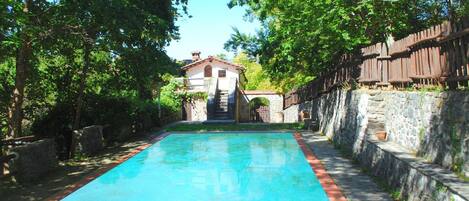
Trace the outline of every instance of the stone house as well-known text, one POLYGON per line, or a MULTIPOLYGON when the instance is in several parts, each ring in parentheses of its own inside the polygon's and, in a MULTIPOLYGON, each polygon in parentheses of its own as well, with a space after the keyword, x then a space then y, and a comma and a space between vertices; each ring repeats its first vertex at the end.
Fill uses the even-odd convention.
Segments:
POLYGON ((251 91, 244 91, 244 85, 246 78, 244 73, 245 69, 244 67, 216 57, 210 56, 202 60, 200 51, 194 51, 192 54, 192 60, 186 65, 180 68, 184 77, 177 79, 183 83, 184 89, 188 94, 205 93, 207 98, 196 98, 184 101, 183 106, 183 117, 188 121, 221 121, 234 122, 255 120, 259 120, 265 122, 271 122, 271 114, 281 112, 283 108, 283 96, 272 92, 266 92, 258 93, 251 91), (248 111, 250 101, 256 97, 256 93, 261 98, 267 99, 268 104, 274 101, 275 109, 274 111, 267 106, 254 108, 252 112, 248 111))

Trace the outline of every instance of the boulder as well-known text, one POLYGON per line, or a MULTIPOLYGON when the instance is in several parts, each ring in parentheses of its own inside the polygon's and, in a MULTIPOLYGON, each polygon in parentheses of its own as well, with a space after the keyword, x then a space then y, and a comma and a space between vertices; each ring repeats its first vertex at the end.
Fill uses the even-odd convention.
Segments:
POLYGON ((74 131, 74 139, 76 144, 75 151, 77 153, 79 153, 90 156, 95 154, 102 150, 104 147, 103 130, 103 126, 93 125, 94 126, 90 126, 77 130, 74 131))
POLYGON ((45 139, 33 142, 23 145, 11 148, 8 152, 8 154, 15 154, 18 156, 9 162, 10 171, 14 178, 19 182, 26 182, 35 181, 48 172, 52 170, 58 166, 58 159, 57 159, 55 143, 52 139, 45 139))

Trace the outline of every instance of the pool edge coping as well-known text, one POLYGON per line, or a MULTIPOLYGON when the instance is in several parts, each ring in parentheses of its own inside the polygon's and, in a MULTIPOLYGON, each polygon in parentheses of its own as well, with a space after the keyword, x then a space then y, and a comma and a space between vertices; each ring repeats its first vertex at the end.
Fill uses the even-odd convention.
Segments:
MULTIPOLYGON (((148 142, 137 147, 117 160, 109 164, 107 164, 103 167, 93 171, 77 182, 66 188, 45 199, 51 201, 56 201, 61 200, 97 178, 107 172, 124 162, 156 143, 162 140, 171 134, 197 134, 202 132, 180 132, 169 131, 150 137, 149 142, 148 142)), ((342 191, 335 183, 331 176, 327 172, 325 168, 320 161, 314 154, 303 139, 301 133, 297 131, 290 131, 282 130, 278 131, 272 130, 274 131, 264 131, 265 133, 269 132, 284 133, 291 133, 301 149, 304 155, 306 160, 312 169, 319 181, 322 187, 330 201, 347 201, 342 191)), ((258 131, 228 131, 229 132, 260 132, 258 131)), ((215 133, 228 132, 226 131, 218 131, 220 132, 207 131, 206 133, 215 133)))
POLYGON ((327 172, 324 166, 319 159, 315 156, 313 152, 303 139, 300 132, 294 132, 293 135, 298 144, 303 152, 306 158, 306 160, 314 172, 322 187, 330 201, 347 201, 347 200, 342 191, 335 183, 331 176, 327 172))
POLYGON ((149 147, 154 144, 160 141, 171 134, 170 132, 165 132, 158 135, 151 136, 147 142, 137 147, 125 155, 116 160, 111 163, 107 164, 102 167, 88 173, 85 177, 74 183, 64 189, 45 199, 45 200, 50 201, 58 201, 63 199, 74 192, 78 190, 82 187, 91 182, 100 176, 107 172, 136 155, 149 147))

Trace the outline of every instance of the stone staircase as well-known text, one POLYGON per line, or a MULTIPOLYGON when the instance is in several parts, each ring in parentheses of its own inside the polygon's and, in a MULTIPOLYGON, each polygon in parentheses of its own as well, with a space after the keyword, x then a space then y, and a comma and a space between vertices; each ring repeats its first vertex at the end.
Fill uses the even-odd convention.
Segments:
POLYGON ((215 107, 216 105, 214 116, 214 120, 228 120, 230 119, 228 111, 228 91, 226 90, 217 90, 217 94, 215 100, 215 107))

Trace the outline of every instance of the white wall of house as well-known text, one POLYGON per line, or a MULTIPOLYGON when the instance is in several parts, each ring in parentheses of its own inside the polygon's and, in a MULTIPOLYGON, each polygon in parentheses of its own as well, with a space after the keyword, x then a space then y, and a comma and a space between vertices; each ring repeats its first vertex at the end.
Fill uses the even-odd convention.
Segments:
POLYGON ((219 81, 219 88, 222 89, 226 89, 228 82, 228 78, 235 78, 239 80, 239 74, 240 72, 233 66, 214 60, 211 62, 208 61, 198 65, 190 68, 186 70, 186 75, 189 79, 191 85, 200 85, 204 84, 204 70, 206 66, 210 65, 212 68, 212 77, 219 77, 218 72, 219 74, 219 70, 226 70, 226 78, 220 78, 219 81))

